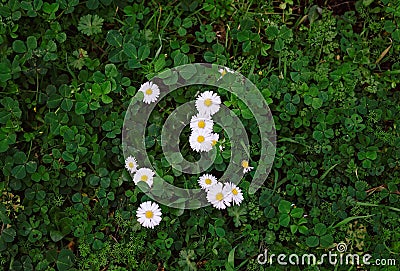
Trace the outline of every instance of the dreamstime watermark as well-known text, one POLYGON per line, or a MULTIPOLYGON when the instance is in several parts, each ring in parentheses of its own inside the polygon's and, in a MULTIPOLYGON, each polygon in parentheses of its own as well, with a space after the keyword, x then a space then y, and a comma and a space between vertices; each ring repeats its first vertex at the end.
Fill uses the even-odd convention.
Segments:
POLYGON ((272 265, 276 263, 283 266, 290 265, 324 265, 322 264, 335 266, 336 265, 365 265, 388 266, 396 266, 396 259, 378 259, 372 260, 372 255, 367 253, 362 255, 356 254, 346 253, 347 249, 347 245, 344 243, 339 243, 336 247, 336 251, 330 251, 321 255, 322 256, 318 257, 314 254, 304 254, 300 255, 296 254, 272 254, 268 255, 268 249, 263 250, 265 252, 258 255, 257 260, 259 264, 263 265, 267 264, 272 265))
MULTIPOLYGON (((276 134, 273 116, 262 94, 252 82, 244 76, 223 66, 204 63, 194 63, 180 66, 164 71, 149 81, 160 88, 160 95, 156 102, 148 104, 143 102, 143 95, 140 91, 134 96, 129 106, 124 119, 122 138, 122 146, 125 157, 132 156, 136 157, 141 167, 147 167, 156 172, 146 149, 146 131, 151 113, 157 109, 157 103, 162 100, 165 96, 175 90, 195 85, 203 85, 209 87, 215 87, 231 93, 239 98, 247 107, 256 122, 260 137, 259 143, 260 153, 253 179, 249 187, 249 193, 253 194, 261 187, 268 176, 272 167, 276 150, 276 134)), ((179 106, 169 114, 162 127, 160 141, 163 153, 165 159, 174 170, 186 174, 198 174, 206 171, 217 158, 217 152, 215 148, 207 153, 201 153, 200 161, 192 162, 185 159, 180 152, 179 137, 182 131, 190 122, 191 117, 196 114, 195 97, 194 99, 179 106)), ((238 185, 244 175, 243 168, 241 164, 242 160, 249 160, 250 145, 246 129, 234 111, 221 104, 221 108, 213 117, 213 121, 221 127, 228 136, 230 146, 231 158, 223 175, 218 179, 223 183, 228 181, 238 185)), ((143 192, 153 200, 167 206, 179 209, 196 209, 210 205, 206 198, 206 193, 200 189, 187 189, 176 186, 172 183, 166 181, 160 176, 156 174, 151 189, 146 185, 137 184, 143 192)))

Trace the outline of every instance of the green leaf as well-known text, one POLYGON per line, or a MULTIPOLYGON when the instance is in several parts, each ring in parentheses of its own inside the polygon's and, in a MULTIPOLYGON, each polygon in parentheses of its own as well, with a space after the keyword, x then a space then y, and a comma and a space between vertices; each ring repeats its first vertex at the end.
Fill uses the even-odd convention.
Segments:
POLYGON ((332 235, 328 234, 327 235, 321 236, 320 239, 320 245, 325 248, 326 248, 330 247, 333 243, 334 240, 332 235))
POLYGON ((238 32, 237 36, 237 40, 240 42, 244 42, 245 41, 250 40, 250 33, 252 33, 248 30, 244 30, 246 31, 242 31, 238 32))
POLYGON ((333 138, 334 136, 334 132, 332 128, 330 128, 324 131, 325 138, 326 137, 328 139, 333 138))
POLYGON ((56 264, 59 271, 68 271, 73 265, 73 263, 74 255, 72 251, 67 249, 62 249, 58 256, 56 264))
POLYGON ((187 55, 184 54, 180 52, 179 52, 175 55, 174 60, 174 65, 177 66, 183 65, 188 63, 188 59, 187 55))
POLYGON ((251 113, 250 109, 243 109, 245 110, 241 110, 241 114, 244 119, 252 119, 254 118, 252 112, 251 113))
POLYGON ((320 108, 323 104, 323 100, 319 98, 313 98, 312 100, 312 104, 311 104, 314 109, 316 109, 320 108))
POLYGON ((269 26, 266 30, 265 32, 269 40, 274 40, 277 36, 278 38, 279 31, 277 26, 269 26))
POLYGON ((282 39, 278 38, 275 42, 274 46, 274 50, 276 51, 280 51, 283 50, 284 46, 284 41, 282 39))
POLYGON ((20 40, 15 40, 12 45, 12 47, 14 51, 14 52, 19 53, 25 53, 27 50, 27 48, 24 42, 20 40))
POLYGON ((0 62, 0 82, 5 82, 11 79, 11 65, 8 60, 3 60, 3 62, 0 62))
POLYGON ((17 165, 17 166, 13 168, 11 172, 14 177, 18 179, 22 179, 25 178, 26 174, 25 166, 23 165, 17 165))
POLYGON ((139 47, 138 52, 138 59, 141 61, 147 58, 150 54, 150 50, 149 46, 145 45, 143 45, 139 47))
POLYGON ((396 29, 392 34, 392 37, 394 41, 399 42, 400 42, 400 29, 396 29))
POLYGON ((215 227, 216 234, 220 237, 224 237, 225 235, 225 230, 222 228, 217 227, 216 229, 215 227))
POLYGON ((70 153, 66 151, 64 151, 62 155, 63 160, 68 161, 66 162, 70 162, 74 161, 74 157, 73 154, 70 153))
POLYGON ((77 166, 75 162, 70 163, 68 166, 64 167, 69 171, 72 172, 76 170, 77 168, 77 166))
POLYGON ((319 141, 323 140, 324 136, 323 132, 321 131, 317 131, 319 130, 313 132, 313 138, 317 140, 318 141, 319 141))
POLYGON ((291 211, 290 215, 295 218, 300 218, 302 217, 304 212, 303 208, 295 208, 291 211))
POLYGON ((27 173, 33 174, 32 173, 36 172, 37 167, 37 163, 34 161, 28 161, 30 162, 26 163, 26 169, 27 173))
POLYGON ((192 65, 188 65, 190 66, 185 66, 181 69, 178 71, 180 75, 183 79, 188 80, 194 76, 197 72, 196 66, 192 65))
POLYGON ((235 271, 234 263, 235 259, 234 255, 236 247, 235 247, 229 252, 227 262, 225 264, 226 271, 235 271))
POLYGON ((61 108, 65 111, 68 112, 72 109, 73 105, 73 101, 70 99, 64 99, 61 104, 61 108))
POLYGON ((17 151, 13 156, 13 160, 14 164, 24 164, 26 162, 27 158, 26 154, 25 153, 21 151, 17 151))
POLYGON ((138 55, 136 46, 130 43, 124 43, 123 46, 123 50, 126 55, 131 58, 136 59, 137 59, 138 55))
POLYGON ((123 38, 119 31, 115 30, 110 30, 107 34, 107 35, 106 39, 109 44, 116 47, 120 47, 122 46, 123 38))
POLYGON ((155 61, 154 66, 155 72, 159 72, 160 71, 164 68, 166 64, 165 57, 164 55, 160 55, 158 59, 155 61))
POLYGON ((290 222, 290 216, 287 214, 281 214, 279 218, 279 224, 284 227, 288 227, 290 222))
POLYGON ((367 151, 366 154, 366 158, 367 158, 371 160, 375 160, 377 157, 377 152, 375 151, 367 151))
POLYGON ((99 5, 99 1, 97 0, 88 0, 86 3, 86 7, 91 10, 93 10, 97 9, 99 5))
POLYGON ((363 168, 367 168, 367 169, 372 167, 372 161, 367 159, 363 161, 362 164, 363 168))
POLYGON ((29 233, 28 240, 32 243, 34 243, 41 239, 43 235, 42 232, 36 229, 34 229, 29 233))
POLYGON ((319 244, 319 238, 316 236, 309 236, 308 238, 307 236, 306 243, 308 247, 317 247, 319 244))
POLYGON ((396 28, 396 26, 392 21, 386 20, 384 26, 385 31, 390 32, 388 33, 392 33, 396 28))
POLYGON ((51 14, 51 13, 55 13, 58 9, 59 8, 59 4, 58 3, 54 3, 50 4, 46 2, 44 2, 42 10, 46 13, 51 14))
POLYGON ((331 228, 336 228, 346 224, 353 220, 361 219, 366 218, 368 218, 374 215, 367 215, 365 216, 356 216, 348 217, 344 219, 338 223, 334 226, 331 228))
POLYGON ((373 0, 363 0, 362 2, 365 7, 369 6, 370 5, 375 1, 373 0))
POLYGON ((242 42, 242 48, 243 52, 244 52, 246 53, 250 51, 251 49, 252 42, 249 40, 247 42, 246 40, 243 44, 242 42))
POLYGON ((1 234, 1 238, 4 242, 8 243, 13 242, 14 239, 16 235, 16 231, 12 228, 7 228, 3 230, 1 234))
POLYGON ((289 213, 291 208, 291 204, 290 202, 285 200, 281 200, 278 206, 278 209, 280 213, 290 214, 289 213))
POLYGON ((167 85, 171 85, 176 84, 179 78, 178 73, 174 73, 169 77, 165 78, 163 81, 163 83, 167 85))
POLYGON ((33 50, 37 48, 37 41, 36 37, 32 36, 29 36, 27 39, 27 46, 29 50, 33 50))
POLYGON ((317 223, 316 225, 315 223, 314 230, 316 235, 321 236, 325 234, 327 230, 326 226, 324 225, 326 224, 321 223, 317 223))
POLYGON ((78 30, 85 34, 89 36, 96 34, 101 33, 102 27, 102 26, 104 19, 103 19, 97 15, 93 15, 87 14, 89 15, 83 16, 81 17, 78 26, 78 30))
POLYGON ((82 198, 81 194, 79 193, 75 193, 71 198, 72 202, 77 203, 77 202, 81 202, 82 198))
POLYGON ((50 96, 47 102, 47 106, 50 108, 57 108, 60 104, 62 102, 63 98, 62 96, 57 94, 54 94, 50 96))
POLYGON ((55 230, 51 230, 50 232, 50 236, 52 240, 52 241, 57 242, 61 240, 64 236, 60 231, 55 230))
POLYGON ((95 241, 94 239, 93 246, 92 244, 94 250, 99 250, 104 247, 104 245, 103 241, 102 241, 98 239, 96 239, 95 241))
POLYGON ((276 213, 275 209, 271 206, 266 206, 268 207, 265 207, 264 211, 264 215, 268 218, 272 218, 274 217, 276 213))
POLYGON ((292 234, 295 234, 297 232, 298 228, 298 226, 296 225, 290 225, 290 229, 292 234))
POLYGON ((79 115, 82 115, 86 113, 88 108, 88 103, 84 102, 80 102, 78 101, 75 105, 75 113, 79 115))
POLYGON ((112 98, 106 95, 102 95, 101 99, 103 103, 108 104, 112 102, 113 100, 112 98))
POLYGON ((308 228, 306 226, 302 225, 298 227, 298 229, 300 233, 305 234, 305 235, 308 234, 308 228))
POLYGON ((111 78, 117 77, 119 74, 119 73, 115 65, 113 64, 106 64, 105 69, 105 73, 106 77, 111 78))
POLYGON ((103 94, 107 94, 111 92, 111 82, 109 81, 107 81, 101 84, 101 93, 103 94))

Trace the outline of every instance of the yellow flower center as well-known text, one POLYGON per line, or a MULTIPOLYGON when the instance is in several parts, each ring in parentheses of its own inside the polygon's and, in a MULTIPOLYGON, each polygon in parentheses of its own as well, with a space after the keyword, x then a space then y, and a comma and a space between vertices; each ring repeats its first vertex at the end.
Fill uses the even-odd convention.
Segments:
POLYGON ((198 127, 201 128, 205 128, 206 123, 205 122, 204 120, 200 120, 198 123, 198 127))
POLYGON ((222 193, 217 193, 216 196, 216 200, 218 201, 222 201, 224 197, 222 193))
POLYGON ((233 188, 235 189, 232 189, 232 193, 235 195, 238 195, 238 193, 237 189, 233 188))
POLYGON ((201 135, 199 136, 198 136, 197 140, 200 144, 201 143, 205 141, 205 137, 201 135))
POLYGON ((146 90, 146 94, 149 95, 151 95, 153 92, 150 88, 146 90))
POLYGON ((204 105, 208 107, 212 105, 212 100, 211 99, 207 99, 204 101, 204 105))
POLYGON ((146 175, 142 175, 141 177, 141 181, 145 181, 144 182, 148 181, 148 176, 146 175))
POLYGON ((153 218, 154 215, 152 211, 146 211, 145 216, 148 220, 149 219, 153 218))
POLYGON ((227 72, 224 68, 221 73, 221 76, 223 76, 227 74, 227 72))
POLYGON ((241 163, 243 168, 248 168, 249 166, 249 165, 248 161, 244 160, 243 159, 242 163, 241 163))
POLYGON ((212 146, 215 146, 217 142, 216 140, 212 140, 212 146))
POLYGON ((205 179, 205 183, 208 185, 210 185, 212 182, 212 180, 210 179, 205 179))
POLYGON ((133 162, 129 162, 128 166, 130 167, 128 168, 133 168, 134 167, 134 163, 133 162))

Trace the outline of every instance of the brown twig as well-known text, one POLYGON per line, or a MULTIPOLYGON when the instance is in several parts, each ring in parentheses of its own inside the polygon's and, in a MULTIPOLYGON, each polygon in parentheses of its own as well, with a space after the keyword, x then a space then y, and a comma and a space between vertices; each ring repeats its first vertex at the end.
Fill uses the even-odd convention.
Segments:
POLYGON ((385 185, 381 185, 381 186, 376 187, 366 190, 366 194, 367 193, 373 192, 372 193, 378 190, 379 191, 383 191, 381 190, 385 189, 385 185))
POLYGON ((99 49, 103 54, 105 54, 105 50, 102 48, 95 42, 91 39, 87 37, 84 37, 92 43, 92 45, 93 45, 99 49))

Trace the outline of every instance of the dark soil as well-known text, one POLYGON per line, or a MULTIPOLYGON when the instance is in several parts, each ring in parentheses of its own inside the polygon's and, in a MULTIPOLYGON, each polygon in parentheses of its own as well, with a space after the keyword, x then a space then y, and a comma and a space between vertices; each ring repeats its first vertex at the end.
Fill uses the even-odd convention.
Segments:
POLYGON ((343 0, 301 0, 299 4, 303 7, 308 7, 314 5, 316 5, 322 8, 327 8, 327 9, 332 11, 334 15, 343 15, 345 12, 350 11, 354 11, 355 9, 355 5, 356 1, 354 0, 347 0, 349 1, 343 0))

